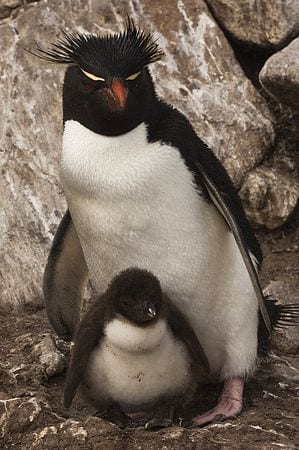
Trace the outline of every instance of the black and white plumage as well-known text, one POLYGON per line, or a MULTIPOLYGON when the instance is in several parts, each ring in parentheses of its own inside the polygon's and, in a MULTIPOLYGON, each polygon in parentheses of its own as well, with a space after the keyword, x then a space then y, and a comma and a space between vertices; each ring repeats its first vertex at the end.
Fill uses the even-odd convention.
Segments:
POLYGON ((85 396, 100 410, 118 407, 125 413, 135 415, 141 411, 149 413, 159 404, 182 401, 193 391, 201 376, 209 372, 209 364, 200 343, 185 317, 162 292, 159 281, 149 272, 136 269, 128 269, 115 277, 104 294, 95 301, 82 320, 76 333, 71 361, 66 378, 64 400, 65 406, 69 407, 79 385, 81 385, 85 396))
MULTIPOLYGON (((163 290, 187 317, 205 351, 213 374, 221 380, 242 379, 253 373, 256 365, 258 346, 258 310, 262 316, 259 335, 265 347, 271 328, 271 319, 258 281, 257 270, 262 258, 260 248, 248 223, 236 191, 223 166, 209 148, 196 134, 187 118, 180 112, 157 97, 147 65, 162 56, 156 44, 129 20, 126 31, 118 35, 103 37, 79 35, 65 35, 64 40, 41 54, 45 59, 68 64, 63 89, 64 130, 61 163, 61 176, 70 212, 66 214, 58 230, 49 258, 44 281, 44 294, 50 321, 58 334, 66 339, 71 339, 78 322, 78 307, 81 289, 88 273, 96 290, 100 294, 105 291, 110 281, 119 271, 135 266, 151 271, 159 278, 163 290)), ((296 315, 295 308, 280 309, 280 319, 288 315, 293 319, 296 315)), ((238 414, 240 407, 232 407, 233 414, 238 414)))

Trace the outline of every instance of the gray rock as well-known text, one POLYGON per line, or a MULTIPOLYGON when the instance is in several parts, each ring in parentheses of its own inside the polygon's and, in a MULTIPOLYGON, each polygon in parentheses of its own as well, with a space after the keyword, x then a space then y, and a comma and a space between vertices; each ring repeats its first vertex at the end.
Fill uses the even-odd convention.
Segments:
POLYGON ((241 0, 206 0, 212 9, 214 14, 222 25, 236 37, 241 40, 260 45, 279 45, 289 36, 298 32, 299 26, 299 13, 298 0, 254 0, 241 0))
POLYGON ((0 0, 0 19, 3 19, 9 17, 12 11, 13 10, 18 7, 23 3, 22 0, 0 0))
POLYGON ((0 368, 1 381, 4 386, 12 387, 14 386, 22 391, 23 387, 23 383, 30 379, 32 382, 32 387, 38 385, 45 377, 44 370, 40 363, 38 357, 32 358, 34 352, 32 351, 35 345, 42 340, 41 334, 33 333, 27 333, 25 334, 20 334, 12 340, 9 350, 7 358, 3 358, 0 368))
POLYGON ((37 354, 39 358, 41 364, 46 373, 50 377, 56 375, 62 372, 66 368, 67 362, 65 355, 59 351, 52 339, 50 334, 46 334, 42 341, 35 346, 33 350, 33 353, 37 354))
MULTIPOLYGON (((298 110, 299 110, 299 38, 297 38, 281 51, 276 53, 267 60, 259 75, 259 79, 262 85, 268 93, 282 103, 288 104, 298 110)), ((299 3, 298 5, 298 11, 299 9, 299 3)))
POLYGON ((24 3, 24 0, 0 0, 0 7, 5 7, 5 6, 13 9, 19 6, 21 6, 22 3, 24 3))
POLYGON ((9 399, 10 398, 9 394, 5 393, 7 392, 1 391, 0 392, 0 401, 4 401, 9 399))
POLYGON ((38 417, 40 413, 42 408, 40 403, 34 396, 29 398, 12 398, 5 400, 0 400, 0 435, 2 438, 8 433, 18 433, 23 431, 30 427, 33 423, 38 417))
POLYGON ((272 168, 260 166, 248 174, 245 179, 244 183, 239 193, 247 216, 252 223, 257 226, 264 226, 271 230, 280 226, 286 221, 293 211, 297 203, 299 196, 299 183, 284 173, 272 168))
POLYGON ((245 77, 232 51, 223 34, 216 24, 203 1, 174 2, 170 4, 171 14, 161 15, 158 0, 119 1, 117 8, 109 1, 102 2, 77 0, 72 1, 71 14, 66 13, 65 4, 58 0, 43 0, 38 3, 24 4, 16 18, 1 27, 0 52, 2 56, 1 65, 2 81, 0 87, 1 99, 0 116, 6 119, 0 122, 2 171, 0 182, 0 223, 1 237, 0 256, 2 301, 16 305, 26 302, 40 301, 43 270, 54 233, 66 206, 59 182, 58 169, 62 130, 61 97, 63 71, 61 67, 45 65, 24 51, 24 48, 34 50, 36 41, 45 48, 60 35, 59 28, 101 33, 106 33, 120 28, 126 12, 154 31, 166 53, 165 59, 153 67, 152 71, 157 84, 159 94, 185 112, 191 119, 198 133, 214 150, 222 160, 236 184, 240 185, 244 176, 262 157, 273 140, 274 135, 271 116, 264 100, 245 77))
MULTIPOLYGON (((59 84, 62 80, 62 73, 58 71, 53 73, 45 67, 38 77, 38 67, 24 50, 34 46, 28 44, 29 36, 33 39, 32 30, 36 23, 40 23, 45 19, 35 14, 38 6, 33 6, 15 20, 1 27, 1 71, 3 76, 0 88, 2 101, 0 116, 6 119, 0 122, 1 146, 0 150, 2 175, 0 179, 0 224, 1 234, 0 263, 2 276, 0 281, 3 303, 21 304, 27 301, 40 303, 41 293, 42 274, 53 233, 61 217, 64 203, 59 191, 58 177, 59 141, 61 109, 59 102, 59 84), (57 97, 51 94, 57 85, 57 97)), ((46 23, 42 33, 50 38, 49 27, 46 23)))
POLYGON ((1 387, 9 389, 14 388, 18 389, 18 396, 24 393, 24 384, 28 386, 28 380, 30 383, 30 391, 34 390, 49 377, 59 374, 64 370, 67 364, 67 358, 65 354, 68 353, 68 349, 69 345, 65 343, 59 350, 49 334, 33 333, 20 334, 20 335, 13 339, 10 346, 8 358, 4 358, 0 365, 0 371, 1 387))
POLYGON ((160 41, 166 54, 166 59, 157 65, 153 74, 157 84, 159 94, 187 114, 197 132, 208 144, 222 161, 236 185, 241 186, 244 175, 260 161, 273 140, 274 134, 271 115, 265 102, 245 76, 236 59, 233 51, 203 2, 198 1, 195 5, 193 1, 177 2, 171 9, 171 15, 165 20, 161 20, 158 1, 143 0, 145 22, 153 24, 160 36, 160 41))
POLYGON ((84 449, 91 448, 115 450, 122 448, 127 448, 126 442, 126 435, 120 431, 117 427, 101 419, 91 417, 86 420, 79 421, 72 419, 65 420, 61 423, 37 429, 35 433, 26 436, 24 440, 28 449, 33 448, 37 450, 50 449, 56 450, 57 448, 70 449, 80 448, 84 449))
MULTIPOLYGON (((21 436, 22 449, 38 449, 77 448, 83 446, 88 434, 87 431, 90 427, 88 425, 88 421, 82 422, 72 419, 66 419, 61 417, 51 410, 48 404, 35 396, 29 397, 24 396, 0 400, 0 436, 2 444, 8 443, 2 448, 11 448, 11 437, 21 436), (40 427, 40 423, 49 425, 40 427)), ((104 424, 101 429, 97 428, 98 435, 102 433, 108 441, 108 432, 111 436, 111 428, 113 432, 113 426, 104 424)), ((121 439, 114 439, 119 443, 121 439)))

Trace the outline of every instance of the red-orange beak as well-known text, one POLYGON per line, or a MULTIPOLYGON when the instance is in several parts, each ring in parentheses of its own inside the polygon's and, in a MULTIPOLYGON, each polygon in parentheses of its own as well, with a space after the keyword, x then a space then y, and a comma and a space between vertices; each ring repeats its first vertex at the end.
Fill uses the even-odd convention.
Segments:
POLYGON ((113 79, 110 88, 107 88, 103 89, 104 93, 105 93, 105 97, 109 107, 112 111, 115 110, 121 110, 125 108, 128 92, 128 90, 123 81, 119 79, 113 79))
POLYGON ((114 79, 112 82, 111 89, 115 98, 116 98, 118 102, 120 107, 124 109, 125 105, 128 93, 128 90, 122 81, 118 79, 114 79))

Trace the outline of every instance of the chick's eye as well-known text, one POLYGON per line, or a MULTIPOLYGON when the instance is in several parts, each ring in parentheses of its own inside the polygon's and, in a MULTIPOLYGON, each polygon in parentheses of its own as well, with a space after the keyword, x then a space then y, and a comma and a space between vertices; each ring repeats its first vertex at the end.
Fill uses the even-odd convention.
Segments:
POLYGON ((127 77, 126 76, 126 80, 128 80, 132 81, 136 79, 141 73, 141 71, 139 71, 135 73, 130 75, 127 77))
POLYGON ((120 301, 120 303, 123 308, 127 308, 129 306, 129 302, 128 299, 125 298, 121 298, 120 301))

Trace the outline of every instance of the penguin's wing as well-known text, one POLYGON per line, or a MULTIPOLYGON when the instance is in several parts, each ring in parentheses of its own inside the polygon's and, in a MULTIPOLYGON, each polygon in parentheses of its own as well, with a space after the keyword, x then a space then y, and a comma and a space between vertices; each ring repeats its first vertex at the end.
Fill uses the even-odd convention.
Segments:
POLYGON ((167 312, 167 322, 175 337, 177 337, 180 341, 184 342, 192 356, 193 360, 199 363, 206 371, 206 372, 210 372, 210 367, 209 362, 203 348, 200 343, 188 320, 184 315, 171 300, 164 295, 164 304, 166 304, 167 312))
POLYGON ((197 166, 202 174, 204 182, 211 199, 220 212, 223 216, 230 228, 234 236, 245 264, 255 291, 259 306, 260 312, 266 326, 269 336, 271 333, 272 327, 268 311, 266 307, 264 297, 255 266, 244 236, 243 231, 238 221, 232 212, 227 201, 224 193, 217 189, 215 182, 210 177, 201 163, 197 161, 197 166))
POLYGON ((148 139, 153 142, 159 140, 178 149, 185 163, 193 174, 200 194, 213 203, 222 215, 230 228, 234 236, 254 287, 260 310, 269 335, 271 334, 271 323, 268 312, 265 306, 264 298, 258 277, 257 268, 262 260, 261 250, 244 212, 237 192, 227 172, 219 160, 202 140, 196 134, 187 118, 180 112, 163 101, 159 101, 159 112, 148 128, 148 139))
POLYGON ((76 331, 70 364, 67 373, 64 390, 64 405, 67 409, 71 404, 79 385, 83 379, 90 355, 93 349, 99 344, 104 332, 105 308, 105 299, 103 295, 95 301, 83 318, 76 331))
POLYGON ((71 340, 73 336, 79 320, 83 289, 87 281, 88 271, 80 243, 69 212, 68 210, 62 219, 60 224, 56 232, 50 252, 44 274, 43 285, 43 290, 44 300, 49 320, 59 337, 67 341, 71 340))

